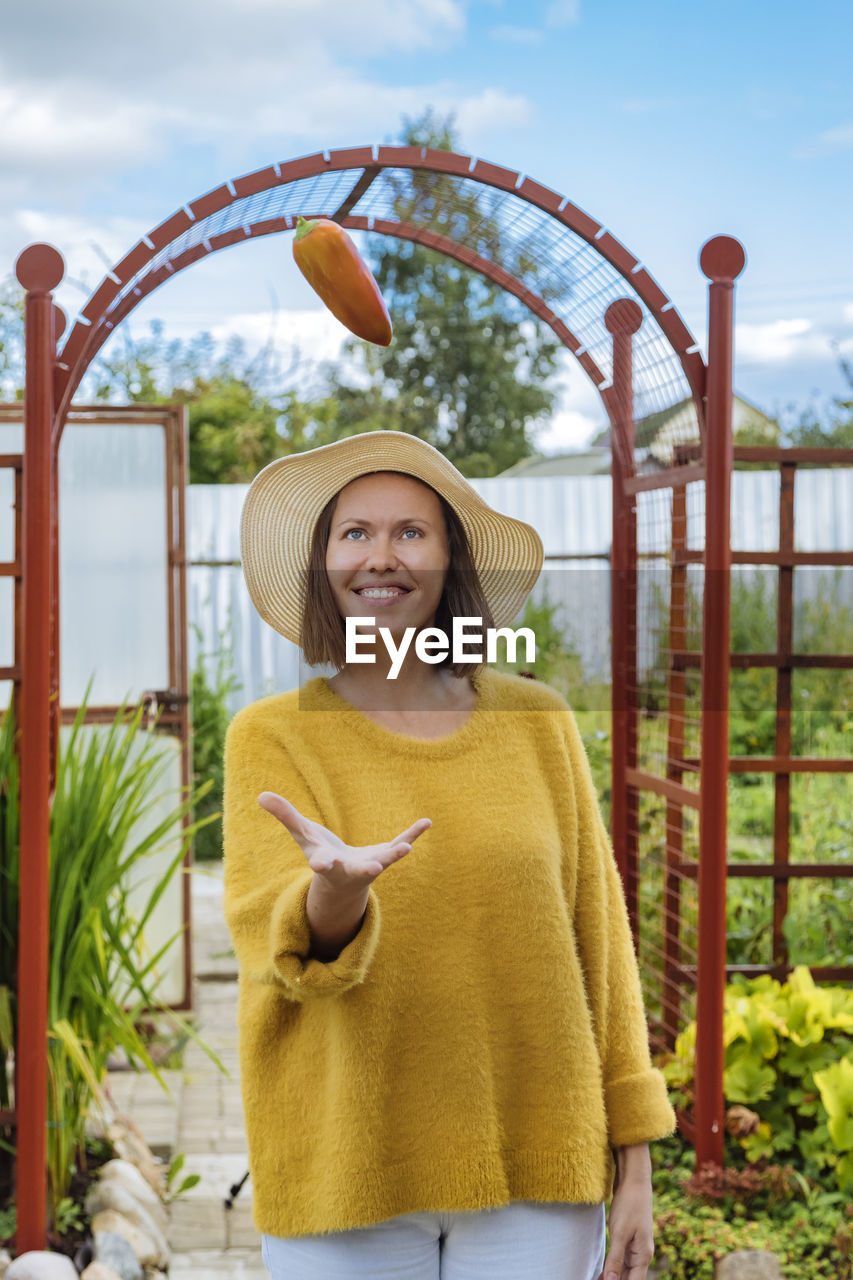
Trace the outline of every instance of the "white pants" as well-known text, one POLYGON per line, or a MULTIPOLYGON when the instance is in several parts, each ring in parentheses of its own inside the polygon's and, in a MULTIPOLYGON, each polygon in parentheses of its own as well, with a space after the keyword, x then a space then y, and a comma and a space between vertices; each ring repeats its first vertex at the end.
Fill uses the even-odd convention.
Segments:
POLYGON ((504 1206, 471 1211, 417 1212, 396 1216, 372 1225, 339 1232, 288 1238, 262 1234, 262 1259, 273 1280, 598 1280, 606 1257, 605 1204, 577 1204, 520 1200, 504 1206))

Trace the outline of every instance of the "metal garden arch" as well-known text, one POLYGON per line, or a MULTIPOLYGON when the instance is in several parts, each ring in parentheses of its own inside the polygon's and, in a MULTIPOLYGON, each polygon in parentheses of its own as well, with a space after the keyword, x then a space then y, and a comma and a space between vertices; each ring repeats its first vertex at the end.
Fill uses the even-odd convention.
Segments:
POLYGON ((17 258, 17 277, 26 292, 26 343, 22 643, 19 668, 21 823, 19 1021, 17 1052, 18 1252, 45 1247, 45 1200, 48 821, 58 705, 57 459, 59 443, 73 396, 95 354, 144 297, 189 265, 229 246, 294 228, 297 215, 330 217, 349 228, 398 237, 442 251, 514 294, 551 328, 597 387, 613 428, 613 843, 636 933, 637 879, 636 803, 641 787, 700 812, 698 1016, 703 1052, 696 1068, 696 1162, 723 1161, 722 1027, 725 974, 726 801, 728 758, 729 493, 732 462, 732 335, 734 282, 746 262, 741 244, 727 236, 716 236, 703 247, 699 263, 709 282, 709 350, 707 364, 673 304, 642 264, 611 233, 572 202, 524 175, 466 155, 415 147, 369 146, 313 154, 240 176, 181 207, 147 234, 107 273, 59 348, 66 321, 51 295, 65 274, 62 257, 51 245, 32 244, 17 258), (637 706, 629 695, 636 666, 636 494, 646 488, 682 489, 689 482, 705 482, 705 514, 701 786, 697 791, 637 769, 637 706), (702 461, 645 478, 634 473, 634 419, 690 397, 695 405, 702 442, 702 461))

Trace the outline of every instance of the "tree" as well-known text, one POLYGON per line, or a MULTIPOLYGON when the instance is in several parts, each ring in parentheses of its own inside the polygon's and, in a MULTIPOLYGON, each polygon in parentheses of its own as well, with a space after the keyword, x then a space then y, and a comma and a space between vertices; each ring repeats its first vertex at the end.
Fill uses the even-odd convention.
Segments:
MULTIPOLYGON (((329 374, 328 393, 338 409, 324 429, 337 437, 375 428, 407 431, 435 445, 468 476, 494 476, 534 450, 527 433, 534 422, 552 411, 556 396, 548 381, 555 369, 560 345, 518 300, 480 274, 431 249, 413 243, 383 237, 367 251, 370 264, 391 315, 395 338, 387 349, 348 340, 345 350, 359 373, 354 382, 335 368, 329 374)), ((497 214, 495 195, 486 189, 463 193, 452 177, 416 172, 404 179, 388 178, 395 186, 395 213, 400 222, 413 221, 472 245, 519 275, 535 269, 535 254, 506 243, 497 214)), ((450 150, 458 145, 451 116, 441 121, 429 110, 416 120, 405 119, 401 142, 450 150)))
POLYGON ((0 286, 0 396, 9 399, 20 399, 23 395, 24 373, 24 292, 10 276, 0 286))
POLYGON ((298 352, 285 372, 271 344, 267 344, 255 358, 248 360, 243 340, 233 336, 220 356, 211 335, 204 331, 187 342, 164 340, 162 321, 152 321, 148 338, 136 342, 126 328, 123 348, 108 359, 101 357, 94 367, 94 399, 111 402, 118 398, 127 403, 180 403, 189 406, 189 483, 246 483, 273 459, 307 446, 299 431, 289 429, 290 419, 298 417, 299 402, 294 392, 274 393, 271 388, 286 385, 298 363, 298 352))
POLYGON ((795 423, 786 429, 786 445, 802 447, 818 447, 853 448, 853 362, 842 358, 839 362, 840 369, 850 391, 850 396, 833 396, 827 419, 823 421, 813 407, 801 410, 795 423))

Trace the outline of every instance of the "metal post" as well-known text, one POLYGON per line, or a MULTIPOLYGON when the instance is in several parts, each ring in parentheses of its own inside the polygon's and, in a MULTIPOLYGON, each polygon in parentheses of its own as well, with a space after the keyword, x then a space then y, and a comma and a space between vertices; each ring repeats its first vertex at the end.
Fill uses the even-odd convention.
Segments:
POLYGON ((46 1237, 47 1089, 49 867, 51 639, 53 599, 53 465, 51 441, 55 352, 55 319, 52 292, 64 277, 64 263, 59 253, 48 244, 29 245, 16 261, 16 276, 26 292, 26 373, 24 411, 25 427, 23 477, 24 507, 22 561, 23 580, 20 715, 20 835, 19 942, 16 1067, 17 1154, 16 1183, 17 1222, 16 1253, 44 1249, 46 1237))
POLYGON ((610 304, 603 320, 613 339, 612 384, 609 398, 613 436, 612 457, 611 651, 612 718, 612 766, 611 832, 616 861, 621 872, 636 949, 638 945, 638 797, 636 787, 628 783, 628 770, 637 767, 637 654, 636 650, 637 554, 636 496, 625 494, 624 481, 633 474, 634 435, 632 341, 642 322, 642 309, 632 299, 622 298, 610 304))
POLYGON ((706 464, 705 574, 703 633, 697 1009, 697 1041, 695 1065, 696 1168, 723 1163, 724 1115, 723 1079, 724 1061, 723 1026, 726 967, 727 800, 729 764, 730 598, 730 510, 733 443, 732 425, 734 281, 746 265, 743 246, 732 237, 717 236, 705 244, 700 255, 700 268, 709 280, 706 464))

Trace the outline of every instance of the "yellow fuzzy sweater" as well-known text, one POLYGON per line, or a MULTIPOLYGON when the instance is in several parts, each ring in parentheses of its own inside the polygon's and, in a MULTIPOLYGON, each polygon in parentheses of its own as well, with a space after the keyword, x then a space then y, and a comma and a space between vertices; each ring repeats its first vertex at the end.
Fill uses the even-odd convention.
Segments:
POLYGON ((259 700, 234 716, 226 741, 224 820, 224 910, 240 969, 238 1022, 241 1078, 256 1229, 284 1237, 348 1229, 413 1211, 478 1209, 521 1199, 596 1203, 610 1199, 615 1171, 611 1149, 673 1134, 676 1122, 661 1073, 651 1066, 643 1002, 623 892, 574 717, 561 695, 545 685, 485 668, 475 677, 476 709, 461 729, 439 740, 424 740, 387 730, 348 704, 319 676, 295 691, 259 700), (353 846, 389 839, 423 816, 433 821, 409 853, 374 880, 359 932, 332 962, 311 958, 305 903, 313 872, 288 830, 256 803, 263 789, 279 793, 353 846))

